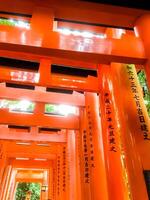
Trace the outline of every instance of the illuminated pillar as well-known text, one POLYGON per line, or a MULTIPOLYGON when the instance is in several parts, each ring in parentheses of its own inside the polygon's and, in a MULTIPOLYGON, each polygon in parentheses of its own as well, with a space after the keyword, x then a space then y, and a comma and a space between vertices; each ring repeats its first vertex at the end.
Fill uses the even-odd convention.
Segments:
POLYGON ((98 72, 100 87, 100 114, 101 118, 102 130, 104 149, 104 158, 105 158, 107 174, 108 190, 109 199, 116 200, 124 199, 124 200, 128 199, 127 186, 125 183, 125 175, 124 168, 122 164, 122 159, 123 155, 122 152, 122 148, 121 133, 119 127, 119 122, 117 121, 116 114, 116 110, 117 106, 114 101, 114 97, 113 84, 111 75, 110 66, 106 65, 102 65, 98 67, 98 72))
POLYGON ((7 163, 8 165, 7 160, 7 158, 5 153, 5 149, 6 145, 4 141, 1 141, 0 144, 0 200, 2 200, 3 197, 2 196, 4 192, 6 179, 7 177, 7 163))
POLYGON ((15 193, 14 195, 16 188, 16 184, 17 184, 15 180, 16 180, 16 176, 17 170, 13 169, 12 180, 11 181, 11 185, 9 197, 8 199, 11 200, 15 199, 14 198, 14 197, 15 193))
POLYGON ((60 198, 58 199, 65 200, 65 195, 63 183, 64 179, 63 172, 64 174, 64 170, 63 155, 63 147, 64 146, 60 145, 60 196, 59 194, 60 198))
POLYGON ((4 174, 4 178, 2 184, 2 193, 0 197, 1 197, 1 200, 6 200, 6 197, 8 190, 10 178, 12 167, 9 165, 8 165, 4 174))
MULTIPOLYGON (((149 38, 150 34, 150 15, 148 14, 146 14, 142 16, 137 19, 135 25, 135 31, 140 38, 142 39, 145 51, 146 56, 148 59, 148 60, 145 66, 146 76, 147 74, 147 79, 149 87, 150 89, 150 36, 149 38)), ((138 47, 136 48, 140 48, 142 47, 138 47)))
POLYGON ((79 200, 78 199, 77 182, 76 164, 76 140, 75 131, 71 130, 68 130, 67 134, 68 142, 67 140, 68 145, 67 149, 68 153, 68 158, 69 174, 70 179, 69 182, 70 182, 69 185, 70 186, 69 189, 69 199, 79 200))
POLYGON ((81 166, 80 159, 80 151, 81 153, 80 148, 81 150, 80 143, 80 132, 78 131, 75 132, 76 138, 76 167, 77 181, 77 186, 78 196, 78 200, 82 200, 82 179, 81 172, 82 174, 81 170, 81 168, 80 164, 81 166))
POLYGON ((41 7, 36 7, 33 12, 31 20, 31 28, 35 33, 40 35, 43 36, 48 32, 52 30, 53 30, 54 15, 53 10, 49 8, 43 7, 39 6, 41 7))
POLYGON ((90 161, 89 150, 89 139, 87 129, 87 117, 85 108, 80 108, 80 132, 78 140, 79 144, 79 149, 80 157, 79 155, 80 162, 80 166, 81 190, 81 194, 82 200, 91 200, 91 193, 90 180, 91 182, 90 173, 90 164, 89 159, 90 161))
POLYGON ((46 169, 43 173, 43 180, 42 184, 43 188, 41 189, 45 189, 41 191, 41 200, 49 199, 48 198, 48 186, 47 188, 48 184, 48 173, 46 169))
POLYGON ((48 200, 52 200, 53 196, 53 171, 51 167, 48 172, 48 200))
POLYGON ((9 200, 10 192, 12 185, 13 180, 15 180, 14 177, 15 179, 14 172, 12 167, 11 165, 11 169, 9 177, 7 189, 6 195, 5 199, 6 197, 6 200, 9 200))
POLYGON ((59 153, 60 149, 61 148, 56 149, 58 150, 57 158, 56 171, 56 189, 57 187, 56 192, 56 200, 60 200, 61 198, 60 188, 61 182, 61 176, 60 178, 61 174, 60 175, 61 171, 61 168, 60 170, 61 165, 60 152, 59 153))
POLYGON ((89 144, 88 143, 89 151, 89 164, 90 176, 91 194, 92 200, 98 200, 96 199, 103 200, 107 200, 108 198, 107 178, 106 175, 106 167, 104 157, 104 149, 102 132, 100 124, 99 107, 99 98, 96 93, 85 93, 85 101, 86 105, 87 121, 86 126, 87 128, 89 144))
POLYGON ((56 169, 57 167, 56 162, 53 162, 53 199, 51 200, 58 200, 56 199, 57 185, 57 176, 56 169))
POLYGON ((17 183, 15 179, 15 184, 14 189, 12 193, 12 198, 9 198, 13 200, 15 199, 15 197, 18 185, 18 181, 17 183))
POLYGON ((40 61, 39 71, 38 72, 40 75, 40 81, 39 81, 41 85, 47 85, 45 84, 49 85, 51 81, 51 62, 50 60, 42 59, 40 61))
POLYGON ((117 105, 115 110, 116 112, 116 118, 119 122, 120 129, 122 137, 124 156, 125 165, 127 170, 128 178, 129 176, 128 182, 130 193, 131 199, 135 200, 140 199, 148 200, 145 182, 143 172, 144 169, 150 169, 150 157, 149 153, 150 145, 150 136, 149 132, 150 128, 149 119, 144 103, 142 96, 142 92, 137 78, 136 70, 134 65, 127 65, 112 63, 111 66, 111 71, 113 79, 113 85, 115 93, 114 98, 117 105))
POLYGON ((0 144, 0 185, 2 180, 2 179, 5 166, 6 161, 6 157, 4 151, 4 146, 2 142, 0 144))

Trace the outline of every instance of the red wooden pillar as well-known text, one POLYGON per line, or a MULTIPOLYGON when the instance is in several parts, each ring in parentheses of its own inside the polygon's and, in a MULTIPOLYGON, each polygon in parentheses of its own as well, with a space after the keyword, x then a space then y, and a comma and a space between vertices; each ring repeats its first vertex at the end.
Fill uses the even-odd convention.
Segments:
POLYGON ((8 181, 6 194, 5 197, 6 200, 9 200, 10 191, 12 183, 14 177, 13 176, 13 169, 11 165, 10 168, 10 172, 8 181))
POLYGON ((115 104, 114 97, 113 83, 112 80, 111 70, 110 66, 106 65, 101 65, 98 69, 99 80, 100 88, 100 114, 101 118, 102 130, 104 149, 104 157, 105 159, 107 172, 108 190, 109 199, 116 200, 124 199, 125 200, 128 198, 127 189, 127 187, 125 183, 124 167, 122 164, 122 156, 123 158, 122 150, 123 146, 122 148, 121 134, 119 126, 119 122, 116 117, 116 111, 117 105, 115 104))
POLYGON ((0 185, 2 180, 2 179, 5 166, 6 162, 6 158, 4 145, 1 141, 0 146, 0 185))
POLYGON ((100 123, 99 108, 99 98, 96 93, 85 93, 86 112, 87 114, 87 125, 86 123, 87 128, 89 143, 89 152, 90 176, 91 196, 93 200, 108 200, 108 192, 107 181, 106 170, 106 166, 104 158, 104 149, 102 132, 100 123))
POLYGON ((45 170, 43 173, 43 180, 42 185, 45 186, 46 186, 46 190, 42 191, 41 192, 41 200, 42 200, 48 199, 48 189, 47 191, 48 187, 47 189, 48 183, 48 171, 45 170))
POLYGON ((80 155, 81 157, 80 152, 81 152, 80 149, 81 149, 80 144, 80 132, 78 131, 75 132, 76 136, 76 164, 77 168, 76 166, 77 181, 77 186, 78 196, 78 200, 82 200, 82 179, 81 172, 82 174, 81 168, 80 155))
POLYGON ((1 197, 0 195, 1 200, 6 200, 6 196, 8 191, 10 179, 12 168, 9 164, 6 168, 4 175, 4 178, 2 184, 2 192, 1 197))
MULTIPOLYGON (((148 60, 145 66, 146 76, 147 74, 147 79, 149 87, 150 89, 150 36, 149 38, 150 34, 150 14, 146 14, 138 18, 136 22, 135 23, 135 31, 139 38, 140 37, 142 39, 145 51, 146 56, 148 59, 148 60)), ((140 48, 142 47, 138 47, 136 48, 140 48)))
POLYGON ((80 128, 79 141, 78 139, 79 144, 79 148, 80 158, 79 156, 80 162, 80 171, 81 177, 80 175, 81 181, 81 199, 84 200, 91 200, 92 196, 91 189, 90 181, 91 182, 90 168, 90 164, 89 159, 90 161, 89 146, 89 139, 87 129, 87 117, 85 108, 81 108, 80 111, 80 128))
POLYGON ((56 167, 56 189, 57 187, 56 192, 56 200, 60 200, 61 198, 61 191, 60 193, 61 189, 60 186, 61 188, 61 165, 60 152, 60 148, 58 148, 57 160, 56 167))
POLYGON ((53 171, 52 166, 48 171, 48 200, 52 200, 53 196, 53 171))
POLYGON ((48 32, 49 30, 52 31, 53 29, 54 15, 53 10, 49 8, 43 7, 39 6, 41 7, 37 7, 34 9, 31 21, 31 27, 34 32, 41 35, 42 36, 48 32))
POLYGON ((57 187, 57 178, 56 167, 57 169, 56 161, 52 163, 54 164, 52 165, 53 167, 53 200, 58 200, 56 199, 57 187))
POLYGON ((119 122, 120 130, 122 136, 124 160, 127 173, 129 178, 128 181, 130 192, 131 199, 135 200, 140 199, 148 200, 145 182, 144 180, 143 169, 150 169, 150 161, 149 154, 150 144, 149 140, 150 136, 149 133, 150 127, 149 120, 142 96, 142 92, 140 86, 138 82, 136 71, 134 65, 126 65, 115 63, 111 63, 111 71, 113 79, 113 88, 115 93, 114 98, 116 106, 116 118, 119 122))
POLYGON ((15 193, 14 195, 16 187, 16 183, 15 179, 16 181, 16 176, 17 170, 13 169, 12 179, 11 184, 9 198, 11 200, 12 199, 13 200, 15 193))
POLYGON ((6 178, 6 174, 7 162, 7 158, 5 153, 6 145, 4 141, 1 141, 0 144, 0 200, 1 200, 3 192, 4 192, 4 185, 6 178))
POLYGON ((78 196, 79 194, 78 195, 77 184, 77 175, 76 170, 77 166, 75 165, 77 165, 76 161, 77 157, 76 152, 76 140, 75 131, 71 130, 68 130, 67 134, 68 142, 67 140, 68 149, 67 147, 68 153, 68 159, 69 175, 70 178, 69 183, 70 181, 69 186, 69 199, 71 199, 78 200, 78 196))
POLYGON ((51 62, 50 60, 42 59, 40 61, 39 71, 37 72, 39 72, 40 84, 43 85, 47 85, 45 84, 49 85, 51 81, 51 62))
POLYGON ((65 144, 61 146, 61 153, 60 151, 61 155, 61 198, 65 200, 68 200, 69 196, 69 193, 70 189, 68 192, 68 172, 69 172, 67 160, 69 163, 69 156, 68 149, 66 144, 65 144))

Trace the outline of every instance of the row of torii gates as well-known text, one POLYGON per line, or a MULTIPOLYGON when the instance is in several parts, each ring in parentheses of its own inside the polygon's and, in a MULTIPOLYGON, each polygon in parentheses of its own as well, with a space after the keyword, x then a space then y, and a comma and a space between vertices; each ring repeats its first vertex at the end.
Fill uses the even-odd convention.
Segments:
POLYGON ((70 1, 48 0, 43 1, 17 0, 12 1, 0 0, 0 17, 29 21, 30 29, 12 26, 0 25, 0 58, 7 58, 30 61, 40 63, 38 72, 13 68, 9 65, 4 67, 0 62, 0 99, 18 100, 27 99, 35 103, 34 112, 30 114, 11 112, 7 109, 0 109, 0 200, 11 200, 15 198, 15 193, 18 182, 37 182, 41 184, 41 199, 48 200, 149 200, 148 193, 143 173, 150 170, 150 124, 139 83, 137 79, 137 69, 144 69, 150 86, 150 70, 149 66, 150 50, 150 12, 148 11, 82 2, 75 0, 70 1), (91 76, 84 77, 51 73, 52 64, 63 66, 93 70, 97 71, 97 77, 91 76), (55 115, 45 115, 44 111, 46 103, 71 105, 78 108, 78 115, 59 116, 55 115), (55 29, 67 28, 75 30, 92 32, 106 36, 102 38, 77 36, 72 34, 68 35, 59 32, 55 29), (6 83, 35 86, 34 90, 6 87, 6 83), (67 90, 73 90, 72 94, 55 93, 46 91, 46 87, 67 90), (48 131, 39 131, 45 127, 48 131))

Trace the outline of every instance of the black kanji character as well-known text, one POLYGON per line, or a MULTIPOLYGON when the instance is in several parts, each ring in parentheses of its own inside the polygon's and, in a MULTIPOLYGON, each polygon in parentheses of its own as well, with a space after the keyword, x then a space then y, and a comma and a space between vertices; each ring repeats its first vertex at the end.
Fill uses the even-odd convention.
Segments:
POLYGON ((109 139, 110 144, 115 144, 115 138, 113 137, 109 139))
POLYGON ((110 93, 105 93, 104 95, 105 97, 110 95, 108 94, 110 93))
POLYGON ((141 126, 141 130, 147 132, 148 132, 147 125, 146 124, 142 124, 141 126))
POLYGON ((142 116, 139 116, 140 122, 142 122, 140 123, 145 122, 144 116, 140 115, 142 116))
POLYGON ((108 127, 108 128, 113 130, 114 128, 112 124, 111 123, 108 127))
POLYGON ((138 114, 141 115, 143 114, 142 109, 138 108, 138 114))
POLYGON ((139 95, 134 95, 134 97, 138 102, 140 98, 139 99, 139 95))
POLYGON ((144 134, 144 140, 150 140, 150 138, 148 138, 148 133, 146 132, 144 132, 143 136, 144 134))
POLYGON ((110 100, 109 99, 105 99, 105 103, 110 104, 110 100))
POLYGON ((117 152, 115 147, 113 145, 110 149, 110 151, 117 152))
POLYGON ((109 121, 112 121, 112 119, 113 118, 109 117, 108 116, 107 121, 111 122, 109 121))
POLYGON ((114 132, 113 131, 109 131, 109 136, 114 136, 114 132))

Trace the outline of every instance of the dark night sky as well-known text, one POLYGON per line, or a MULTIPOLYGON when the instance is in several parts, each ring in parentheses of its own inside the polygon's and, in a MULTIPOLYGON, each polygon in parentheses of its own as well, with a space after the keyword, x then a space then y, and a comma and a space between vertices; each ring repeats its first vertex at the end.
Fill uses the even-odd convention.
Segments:
POLYGON ((125 7, 134 8, 143 9, 150 10, 150 1, 148 0, 81 0, 84 1, 93 2, 107 4, 121 6, 125 7))

